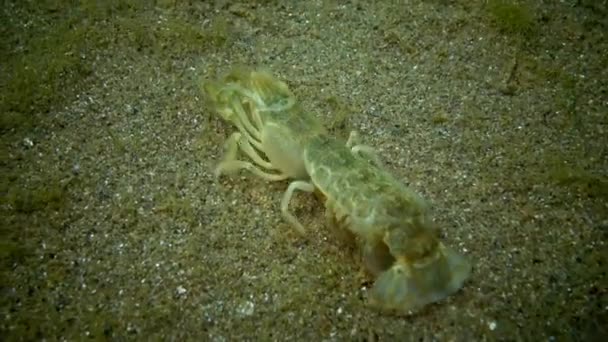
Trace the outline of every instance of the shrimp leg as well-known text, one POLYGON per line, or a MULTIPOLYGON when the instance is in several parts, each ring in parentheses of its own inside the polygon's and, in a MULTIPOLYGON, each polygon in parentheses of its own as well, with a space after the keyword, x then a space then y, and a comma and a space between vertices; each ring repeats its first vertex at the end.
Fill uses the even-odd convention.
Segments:
POLYGON ((370 160, 373 164, 379 167, 383 167, 383 164, 375 149, 370 146, 366 145, 360 144, 360 139, 359 135, 357 131, 350 131, 349 137, 347 141, 346 146, 351 149, 352 153, 355 155, 363 157, 370 160))
POLYGON ((288 187, 285 193, 281 202, 281 211, 286 220, 301 234, 305 234, 305 230, 303 226, 295 216, 289 212, 288 207, 292 197, 295 190, 299 190, 307 192, 314 192, 315 187, 312 183, 305 181, 293 181, 288 187))

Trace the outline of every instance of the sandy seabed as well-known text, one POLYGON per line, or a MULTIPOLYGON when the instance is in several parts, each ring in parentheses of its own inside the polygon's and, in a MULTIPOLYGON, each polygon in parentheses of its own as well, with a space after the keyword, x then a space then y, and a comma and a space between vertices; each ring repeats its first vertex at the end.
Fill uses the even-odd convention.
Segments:
POLYGON ((2 110, 2 291, 0 327, 3 340, 80 340, 86 337, 116 340, 457 340, 586 340, 607 335, 606 231, 608 227, 608 81, 607 1, 565 1, 548 5, 534 2, 404 1, 261 1, 169 2, 108 1, 104 6, 90 0, 71 5, 50 1, 17 1, 3 5, 2 110), (465 254, 474 265, 472 275, 460 292, 411 316, 402 317, 375 311, 365 303, 371 280, 361 275, 357 258, 324 227, 323 204, 312 196, 298 193, 291 206, 309 231, 302 239, 281 219, 279 203, 287 182, 269 183, 245 173, 216 180, 212 173, 223 152, 223 142, 233 130, 212 112, 198 86, 240 65, 265 69, 286 82, 302 104, 341 137, 356 128, 367 145, 375 147, 389 170, 430 201, 444 242, 465 254))

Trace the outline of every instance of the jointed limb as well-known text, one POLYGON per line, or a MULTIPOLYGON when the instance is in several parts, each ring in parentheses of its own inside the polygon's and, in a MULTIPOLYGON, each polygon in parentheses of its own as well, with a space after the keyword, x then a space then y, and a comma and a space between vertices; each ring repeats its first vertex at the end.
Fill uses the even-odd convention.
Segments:
POLYGON ((245 169, 266 180, 271 181, 277 181, 287 179, 289 175, 283 174, 274 174, 263 171, 253 163, 245 161, 238 160, 237 155, 239 147, 260 166, 265 168, 274 169, 270 164, 262 159, 253 148, 249 145, 247 140, 243 140, 243 136, 239 132, 235 132, 226 140, 226 153, 222 162, 221 161, 215 170, 215 176, 218 177, 224 173, 230 173, 245 169))
POLYGON ((261 138, 261 134, 260 130, 254 127, 248 117, 241 105, 237 104, 238 105, 233 106, 237 114, 238 119, 233 121, 233 122, 244 136, 249 141, 257 148, 261 150, 262 149, 261 138))
POLYGON ((384 166, 380 158, 375 149, 370 146, 359 143, 360 139, 357 131, 351 131, 348 139, 346 145, 349 149, 350 148, 352 153, 358 156, 361 156, 368 159, 375 165, 379 167, 384 166))
POLYGON ((246 139, 239 139, 239 145, 240 149, 248 156, 258 165, 263 168, 271 170, 277 170, 270 162, 263 159, 258 152, 258 151, 253 148, 246 139))
POLYGON ((287 179, 289 176, 285 174, 273 174, 263 171, 257 167, 253 164, 249 162, 237 160, 231 161, 225 161, 220 163, 217 167, 215 171, 216 177, 224 173, 230 173, 235 172, 242 169, 246 169, 254 174, 259 177, 269 181, 279 181, 287 179))
POLYGON ((281 211, 286 220, 301 234, 303 235, 305 234, 305 230, 303 226, 294 215, 289 212, 288 207, 292 197, 295 190, 299 190, 307 192, 313 192, 315 188, 314 185, 309 182, 305 181, 293 181, 288 187, 285 193, 281 202, 281 211))

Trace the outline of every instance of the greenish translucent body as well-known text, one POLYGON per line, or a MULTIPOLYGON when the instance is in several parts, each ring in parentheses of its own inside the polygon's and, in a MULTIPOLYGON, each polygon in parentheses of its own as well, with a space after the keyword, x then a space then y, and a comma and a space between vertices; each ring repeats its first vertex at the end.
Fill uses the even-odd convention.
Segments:
POLYGON ((330 136, 314 116, 301 109, 286 84, 265 73, 236 71, 227 76, 223 82, 208 85, 205 90, 219 114, 239 129, 231 135, 225 159, 218 168, 225 172, 246 169, 267 180, 292 179, 281 203, 281 210, 285 219, 304 235, 305 229, 294 215, 289 212, 288 205, 295 190, 321 193, 325 199, 326 217, 330 225, 353 236, 360 246, 364 265, 377 279, 370 293, 370 303, 384 310, 395 310, 403 313, 416 311, 428 304, 442 299, 460 289, 470 272, 470 264, 458 253, 442 244, 438 238, 438 230, 430 219, 428 205, 423 199, 384 169, 372 148, 350 142, 345 143, 330 136), (252 161, 237 160, 238 151, 245 153, 252 161))

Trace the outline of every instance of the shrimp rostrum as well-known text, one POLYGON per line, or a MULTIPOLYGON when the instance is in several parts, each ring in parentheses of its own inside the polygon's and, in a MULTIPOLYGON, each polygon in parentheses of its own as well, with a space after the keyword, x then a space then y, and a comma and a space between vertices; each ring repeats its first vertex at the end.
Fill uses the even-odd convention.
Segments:
POLYGON ((301 109, 286 84, 265 73, 250 71, 238 71, 230 74, 221 82, 208 84, 204 89, 216 110, 225 120, 232 123, 238 130, 228 138, 224 160, 216 168, 217 175, 245 169, 267 180, 292 180, 282 199, 281 210, 287 221, 301 233, 305 232, 303 226, 287 207, 295 190, 320 193, 324 199, 328 224, 335 229, 352 236, 360 247, 363 265, 376 279, 369 296, 370 302, 381 310, 403 313, 414 312, 428 304, 441 300, 460 289, 470 273, 470 263, 461 255, 439 241, 438 230, 430 217, 428 205, 423 199, 392 176, 381 164, 373 149, 356 143, 356 135, 352 134, 347 144, 330 136, 314 116, 301 109), (245 154, 251 161, 237 160, 239 152, 245 154))

